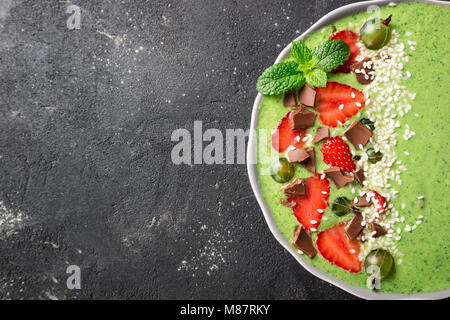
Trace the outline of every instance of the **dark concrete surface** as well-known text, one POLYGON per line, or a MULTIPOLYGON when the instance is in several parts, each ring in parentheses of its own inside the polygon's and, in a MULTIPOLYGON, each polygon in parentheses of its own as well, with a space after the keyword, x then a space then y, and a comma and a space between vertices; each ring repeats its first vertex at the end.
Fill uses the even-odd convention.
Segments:
POLYGON ((255 81, 263 69, 271 64, 284 46, 326 13, 351 1, 300 1, 262 0, 226 1, 194 0, 173 1, 89 0, 0 0, 0 298, 27 299, 75 299, 80 298, 113 299, 216 299, 346 299, 352 296, 310 275, 277 243, 267 227, 250 187, 245 165, 173 165, 170 156, 174 143, 170 141, 172 131, 178 128, 192 130, 194 120, 202 120, 204 128, 232 129, 249 127, 251 107, 256 94, 255 81), (68 290, 66 268, 70 265, 80 265, 82 278, 81 290, 68 290), (81 30, 68 30, 66 9, 71 3, 81 7, 81 30))

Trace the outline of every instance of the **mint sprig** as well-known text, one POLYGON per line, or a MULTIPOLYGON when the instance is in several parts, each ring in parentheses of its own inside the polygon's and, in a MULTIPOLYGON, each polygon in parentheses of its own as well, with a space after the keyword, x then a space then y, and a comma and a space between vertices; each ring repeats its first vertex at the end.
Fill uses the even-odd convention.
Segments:
POLYGON ((330 72, 337 67, 347 60, 350 54, 350 50, 348 44, 341 40, 327 40, 327 41, 320 43, 313 51, 312 55, 314 59, 317 59, 317 68, 318 68, 326 72, 330 72))
POLYGON ((314 50, 310 50, 303 41, 296 41, 292 43, 291 55, 293 60, 285 61, 276 64, 266 69, 258 79, 256 87, 258 91, 265 95, 274 95, 283 93, 293 88, 303 86, 305 83, 312 87, 322 87, 326 86, 327 80, 327 72, 331 71, 346 61, 351 53, 349 47, 343 40, 328 40, 319 44, 314 50))
POLYGON ((306 81, 310 87, 325 87, 327 82, 327 76, 326 72, 318 68, 316 68, 306 72, 306 81))

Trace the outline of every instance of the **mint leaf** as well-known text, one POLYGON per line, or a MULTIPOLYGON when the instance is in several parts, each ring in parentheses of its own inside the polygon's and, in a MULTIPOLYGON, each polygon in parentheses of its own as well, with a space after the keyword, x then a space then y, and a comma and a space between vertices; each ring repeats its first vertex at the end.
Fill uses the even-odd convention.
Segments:
POLYGON ((305 73, 314 69, 315 68, 316 68, 317 63, 316 59, 311 59, 306 63, 298 66, 298 70, 304 73, 305 73))
POLYGON ((314 49, 312 53, 313 59, 317 59, 318 62, 316 67, 321 69, 326 72, 329 72, 345 62, 348 58, 350 54, 350 50, 348 45, 344 41, 340 40, 328 40, 321 43, 314 49))
POLYGON ((302 86, 305 82, 312 87, 325 87, 327 82, 327 72, 331 71, 346 61, 350 54, 349 46, 342 40, 329 40, 320 43, 312 52, 303 41, 296 41, 292 43, 291 55, 294 61, 286 61, 278 63, 266 69, 258 79, 256 87, 258 91, 265 95, 274 95, 283 93, 293 88, 302 86))
POLYGON ((301 66, 305 65, 310 61, 312 57, 312 53, 311 51, 306 45, 303 41, 294 41, 296 42, 292 42, 292 47, 291 52, 292 56, 297 63, 301 66))
POLYGON ((266 69, 258 79, 257 82, 256 89, 261 93, 265 95, 274 95, 284 93, 284 92, 293 88, 302 86, 305 81, 304 74, 297 70, 298 66, 297 62, 289 61, 285 61, 276 64, 266 69))
POLYGON ((325 71, 316 68, 316 69, 310 71, 306 73, 306 81, 309 86, 314 87, 325 87, 327 82, 327 75, 325 71))

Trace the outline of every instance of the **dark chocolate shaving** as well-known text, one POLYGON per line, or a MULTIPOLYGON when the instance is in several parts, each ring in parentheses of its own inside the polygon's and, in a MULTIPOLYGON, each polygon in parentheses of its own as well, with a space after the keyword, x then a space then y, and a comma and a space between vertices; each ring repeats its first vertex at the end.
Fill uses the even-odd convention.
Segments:
POLYGON ((350 240, 353 240, 357 238, 357 237, 363 229, 365 227, 360 224, 363 222, 363 217, 361 213, 358 213, 354 215, 354 216, 346 225, 344 228, 347 235, 350 240))
POLYGON ((324 170, 323 172, 326 176, 328 178, 332 180, 335 184, 338 189, 339 189, 350 183, 354 180, 353 176, 349 174, 347 174, 340 168, 336 167, 332 167, 332 168, 324 170))
POLYGON ((356 198, 356 203, 354 200, 353 204, 358 207, 367 207, 371 205, 372 204, 368 201, 367 200, 365 195, 364 195, 356 198))
POLYGON ((372 232, 375 231, 375 234, 372 236, 375 238, 380 237, 387 234, 387 231, 381 226, 374 222, 371 223, 371 228, 372 232))
POLYGON ((294 237, 292 243, 295 247, 307 255, 311 258, 313 258, 317 253, 317 251, 314 246, 311 238, 307 230, 302 227, 303 226, 298 226, 296 230, 295 229, 294 237))
POLYGON ((287 157, 290 163, 291 162, 301 162, 305 160, 310 157, 309 153, 306 150, 302 149, 292 149, 287 152, 287 157))
POLYGON ((354 176, 355 178, 362 187, 363 185, 363 181, 365 180, 365 176, 364 171, 362 168, 357 169, 354 173, 354 176))
POLYGON ((329 138, 329 129, 324 127, 319 127, 321 128, 318 128, 314 137, 312 141, 312 143, 317 143, 325 139, 329 138))
POLYGON ((314 125, 315 119, 316 119, 316 115, 314 112, 310 111, 305 108, 300 107, 295 110, 291 113, 292 127, 293 130, 301 130, 306 129, 314 125))
POLYGON ((282 188, 283 191, 286 195, 291 196, 302 196, 306 194, 306 180, 298 178, 296 178, 293 182, 282 188))
POLYGON ((364 85, 368 84, 373 81, 375 75, 371 72, 374 71, 373 67, 373 63, 371 64, 367 62, 371 61, 368 57, 363 60, 358 62, 355 62, 350 65, 350 69, 353 73, 355 75, 356 79, 359 83, 364 85))
POLYGON ((308 171, 314 174, 316 174, 316 164, 315 149, 312 147, 305 150, 309 155, 309 158, 308 158, 302 162, 301 163, 308 171))
POLYGON ((297 105, 296 91, 295 89, 291 89, 284 93, 283 102, 283 103, 285 107, 296 107, 297 105))
POLYGON ((303 105, 314 108, 315 107, 316 91, 307 85, 304 85, 300 91, 299 92, 299 102, 303 105))
POLYGON ((373 133, 369 128, 358 121, 355 121, 344 133, 350 142, 354 145, 357 150, 362 150, 362 147, 366 145, 370 138, 372 137, 373 133))

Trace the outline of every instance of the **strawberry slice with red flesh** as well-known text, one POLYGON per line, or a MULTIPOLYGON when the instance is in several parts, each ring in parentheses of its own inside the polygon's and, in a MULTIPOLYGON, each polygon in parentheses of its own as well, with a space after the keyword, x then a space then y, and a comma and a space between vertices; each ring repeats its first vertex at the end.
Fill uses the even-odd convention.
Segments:
POLYGON ((359 273, 362 267, 359 258, 360 248, 358 242, 354 240, 350 240, 344 231, 345 223, 340 223, 319 233, 316 242, 317 249, 325 259, 345 270, 355 273, 359 273))
POLYGON ((355 44, 359 41, 358 35, 354 32, 350 30, 343 30, 336 33, 330 37, 330 40, 341 40, 348 44, 350 51, 350 55, 348 59, 341 65, 332 71, 334 73, 351 73, 350 65, 355 62, 356 62, 356 58, 360 53, 359 47, 355 44))
POLYGON ((365 105, 365 98, 364 93, 350 86, 336 82, 327 82, 326 87, 316 87, 317 110, 320 115, 320 121, 325 125, 331 127, 336 127, 345 123, 350 118, 356 115, 365 105))
POLYGON ((297 148, 302 148, 304 144, 302 140, 305 136, 305 131, 293 130, 292 127, 292 120, 290 119, 290 115, 291 111, 283 118, 275 131, 271 137, 271 141, 272 147, 280 153, 284 153, 287 149, 291 145, 297 148))
POLYGON ((297 204, 293 207, 293 212, 297 219, 303 226, 306 229, 310 231, 314 231, 318 229, 324 212, 328 205, 328 201, 330 189, 330 185, 328 179, 321 179, 319 174, 308 178, 306 185, 306 195, 299 197, 293 197, 295 196, 288 197, 287 201, 293 201, 297 204))
POLYGON ((385 211, 388 205, 387 200, 377 192, 372 190, 372 191, 369 192, 372 193, 371 201, 377 211, 377 212, 381 213, 385 211))
POLYGON ((350 148, 344 141, 341 137, 337 136, 326 140, 321 149, 323 157, 323 161, 327 164, 332 166, 341 168, 347 172, 353 172, 356 168, 350 148))

